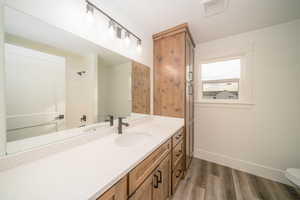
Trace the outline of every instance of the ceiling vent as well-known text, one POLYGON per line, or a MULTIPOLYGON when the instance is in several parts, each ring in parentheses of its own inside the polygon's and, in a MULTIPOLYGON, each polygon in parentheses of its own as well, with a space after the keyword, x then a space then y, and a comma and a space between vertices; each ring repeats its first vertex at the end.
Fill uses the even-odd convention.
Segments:
POLYGON ((200 4, 201 3, 203 14, 206 18, 207 17, 219 14, 223 12, 227 9, 229 0, 201 0, 200 4))

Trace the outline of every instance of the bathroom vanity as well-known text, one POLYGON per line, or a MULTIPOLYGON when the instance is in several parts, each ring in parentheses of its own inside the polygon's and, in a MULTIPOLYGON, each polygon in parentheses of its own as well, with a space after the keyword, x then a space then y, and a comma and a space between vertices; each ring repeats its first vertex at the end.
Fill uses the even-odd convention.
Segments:
MULTIPOLYGON (((33 200, 38 199, 74 199, 72 200, 95 199, 105 200, 112 199, 119 200, 128 199, 132 200, 159 199, 157 200, 165 199, 175 192, 177 186, 183 175, 183 162, 184 152, 182 146, 184 136, 182 130, 184 123, 184 119, 156 116, 149 116, 147 117, 130 122, 130 127, 126 127, 122 135, 117 134, 115 128, 105 128, 106 132, 101 134, 104 129, 94 129, 88 130, 87 135, 78 137, 76 140, 87 141, 89 137, 93 137, 98 134, 98 138, 63 151, 53 153, 44 157, 1 172, 0 173, 0 199, 29 199, 33 200)), ((65 140, 63 145, 67 145, 71 141, 65 140)))

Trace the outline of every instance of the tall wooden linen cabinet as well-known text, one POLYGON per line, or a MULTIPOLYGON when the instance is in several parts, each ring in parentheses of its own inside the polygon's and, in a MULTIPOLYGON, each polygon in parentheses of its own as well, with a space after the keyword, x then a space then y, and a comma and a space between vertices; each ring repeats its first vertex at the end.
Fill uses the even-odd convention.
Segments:
POLYGON ((187 24, 181 24, 181 25, 153 35, 154 45, 154 114, 158 115, 183 118, 185 119, 185 145, 186 153, 184 162, 186 170, 189 166, 193 157, 194 147, 194 83, 193 85, 194 77, 194 51, 195 45, 187 24))

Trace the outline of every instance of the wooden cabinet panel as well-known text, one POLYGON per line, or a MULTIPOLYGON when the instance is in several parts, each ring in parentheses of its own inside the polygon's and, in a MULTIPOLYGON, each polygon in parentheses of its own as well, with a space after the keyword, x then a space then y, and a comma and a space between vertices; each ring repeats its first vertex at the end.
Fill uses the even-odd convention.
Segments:
POLYGON ((159 165, 145 180, 141 185, 133 194, 130 199, 131 200, 166 200, 171 194, 171 162, 170 153, 159 165))
POLYGON ((190 135, 191 133, 189 124, 187 124, 186 127, 185 143, 185 153, 186 151, 185 158, 185 169, 188 169, 191 161, 190 149, 191 145, 190 141, 191 143, 190 137, 191 137, 190 135))
POLYGON ((172 163, 172 169, 174 169, 180 161, 181 160, 182 160, 184 153, 184 141, 182 140, 173 148, 172 153, 173 158, 172 163))
POLYGON ((194 147, 194 133, 193 135, 194 128, 194 124, 192 121, 189 125, 189 137, 187 137, 187 139, 186 143, 188 144, 186 149, 187 153, 186 154, 186 167, 187 169, 190 165, 193 157, 194 147))
POLYGON ((172 147, 175 147, 184 137, 184 128, 180 129, 172 138, 172 147))
POLYGON ((154 170, 166 156, 170 153, 171 147, 171 140, 168 140, 167 142, 162 145, 149 156, 129 173, 129 195, 131 195, 144 181, 154 170))
POLYGON ((183 165, 183 160, 181 159, 178 164, 175 168, 172 173, 172 194, 174 194, 178 186, 178 183, 179 185, 181 178, 182 180, 184 170, 183 165))
POLYGON ((186 101, 185 116, 186 134, 185 141, 186 151, 185 168, 187 169, 190 165, 193 155, 193 148, 194 128, 193 126, 194 122, 194 49, 191 41, 189 37, 187 37, 186 40, 186 73, 188 74, 187 78, 186 91, 186 101))
POLYGON ((153 200, 153 174, 150 174, 148 178, 146 178, 144 182, 139 188, 129 199, 130 200, 153 200))
POLYGON ((141 185, 133 194, 130 200, 166 200, 171 194, 171 162, 170 153, 159 165, 146 179, 141 185))
POLYGON ((154 176, 156 176, 154 181, 157 181, 157 187, 154 187, 153 199, 156 200, 166 200, 171 194, 171 160, 170 153, 162 162, 156 170, 154 176))
POLYGON ((191 143, 191 155, 193 158, 194 154, 194 142, 195 138, 194 140, 195 136, 194 129, 195 125, 193 120, 193 123, 191 124, 192 134, 190 139, 191 143))
MULTIPOLYGON (((194 129, 191 125, 194 119, 194 49, 195 45, 187 24, 182 24, 175 27, 153 35, 154 43, 154 114, 159 115, 185 118, 185 147, 187 156, 184 164, 187 169, 191 161, 193 154, 193 147, 194 129)), ((173 147, 177 144, 174 142, 173 147)))
POLYGON ((127 176, 123 178, 111 188, 98 198, 97 200, 127 200, 128 196, 127 191, 127 176))
POLYGON ((132 63, 132 111, 136 113, 149 114, 150 114, 150 68, 142 64, 141 64, 134 61, 132 63))
POLYGON ((185 33, 183 32, 161 39, 155 40, 154 43, 154 109, 154 114, 159 115, 184 118, 185 92, 185 33))

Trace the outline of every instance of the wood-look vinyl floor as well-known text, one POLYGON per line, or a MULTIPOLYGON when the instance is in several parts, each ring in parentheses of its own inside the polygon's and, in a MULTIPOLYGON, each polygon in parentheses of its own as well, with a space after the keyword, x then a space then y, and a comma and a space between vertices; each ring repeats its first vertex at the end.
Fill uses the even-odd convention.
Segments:
POLYGON ((295 188, 279 183, 259 177, 210 162, 197 159, 193 159, 191 166, 187 173, 185 178, 181 182, 176 192, 171 200, 300 200, 300 195, 295 188))

